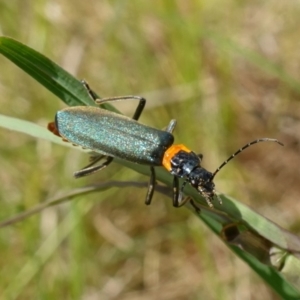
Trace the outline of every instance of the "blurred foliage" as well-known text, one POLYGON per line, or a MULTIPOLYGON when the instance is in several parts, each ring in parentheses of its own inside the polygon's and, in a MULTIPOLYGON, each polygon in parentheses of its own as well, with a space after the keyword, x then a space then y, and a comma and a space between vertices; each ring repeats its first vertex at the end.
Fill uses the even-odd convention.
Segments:
MULTIPOLYGON (((156 3, 143 1, 92 1, 59 1, 0 1, 0 34, 15 38, 51 58, 78 78, 84 78, 98 94, 104 97, 129 94, 140 94, 147 98, 147 107, 141 118, 142 122, 158 128, 164 128, 172 117, 179 120, 175 135, 177 141, 204 155, 204 166, 212 171, 236 149, 255 138, 267 136, 277 138, 286 144, 284 149, 270 145, 258 145, 248 150, 223 169, 215 180, 218 190, 244 200, 262 214, 295 233, 299 232, 297 197, 299 196, 299 82, 298 15, 300 8, 298 2, 269 1, 265 3, 228 1, 223 5, 215 1, 165 1, 156 3)), ((16 297, 20 298, 111 299, 247 299, 277 299, 274 295, 256 275, 236 257, 186 210, 172 208, 170 199, 156 194, 150 207, 144 207, 145 191, 134 188, 114 189, 73 202, 48 209, 41 214, 0 232, 0 295, 22 274, 26 277, 26 268, 36 268, 36 273, 16 297), (45 265, 39 265, 39 256, 48 258, 45 265), (38 247, 42 253, 36 254, 38 247)), ((124 180, 145 180, 140 176, 115 164, 94 176, 79 180, 73 179, 72 173, 86 164, 88 158, 81 153, 1 129, 0 178, 1 220, 33 206, 61 192, 93 182, 101 182, 113 179, 124 180)), ((58 99, 1 56, 0 93, 1 113, 46 125, 63 105, 58 99)), ((132 115, 136 103, 117 105, 123 113, 132 115)))

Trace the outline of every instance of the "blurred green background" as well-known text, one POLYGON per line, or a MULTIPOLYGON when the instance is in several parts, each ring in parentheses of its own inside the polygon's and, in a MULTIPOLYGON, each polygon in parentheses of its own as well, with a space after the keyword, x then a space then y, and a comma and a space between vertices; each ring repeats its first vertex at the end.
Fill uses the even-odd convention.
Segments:
MULTIPOLYGON (((103 97, 133 94, 145 96, 148 101, 140 122, 163 129, 173 117, 179 122, 174 135, 177 142, 185 144, 196 152, 204 154, 204 167, 213 171, 231 154, 244 144, 260 137, 274 137, 285 143, 284 149, 270 143, 253 146, 224 168, 215 181, 218 190, 239 199, 278 224, 297 234, 300 230, 298 199, 299 195, 300 83, 299 19, 300 3, 292 1, 271 0, 267 2, 255 1, 93 1, 8 1, 0 0, 0 34, 12 37, 48 56, 78 78, 87 80, 92 88, 103 97)), ((269 288, 188 210, 172 208, 170 199, 157 193, 150 208, 144 205, 146 189, 129 188, 114 189, 80 198, 67 204, 53 207, 34 217, 0 231, 0 295, 12 299, 255 299, 278 299, 269 288)), ((33 139, 27 136, 1 129, 0 181, 1 221, 57 195, 88 184, 112 180, 126 180, 147 181, 148 178, 114 164, 102 172, 87 178, 75 180, 71 174, 87 164, 89 158, 80 152, 33 139)), ((8 60, 0 56, 0 113, 45 125, 54 118, 56 111, 64 107, 63 103, 8 60)), ((136 105, 135 101, 117 104, 118 108, 127 115, 132 115, 136 105)))

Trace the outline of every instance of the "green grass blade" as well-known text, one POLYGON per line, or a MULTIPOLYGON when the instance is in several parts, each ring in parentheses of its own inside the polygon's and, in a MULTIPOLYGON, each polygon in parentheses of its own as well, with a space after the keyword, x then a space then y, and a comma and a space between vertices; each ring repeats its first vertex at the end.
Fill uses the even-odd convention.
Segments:
POLYGON ((81 82, 48 58, 27 46, 13 39, 6 37, 0 37, 0 53, 17 65, 63 101, 69 106, 88 105, 94 105, 94 103, 87 93, 81 82))
MULTIPOLYGON (((228 247, 247 264, 276 292, 284 299, 300 299, 300 292, 293 283, 294 281, 290 282, 283 277, 287 275, 285 274, 282 275, 273 267, 260 262, 257 258, 243 250, 238 247, 227 244, 228 247)), ((200 219, 214 232, 221 237, 220 224, 213 219, 209 214, 203 213, 199 215, 200 219)))
MULTIPOLYGON (((18 132, 27 134, 33 137, 38 139, 42 139, 68 147, 70 147, 74 148, 74 146, 70 143, 65 142, 60 138, 49 131, 46 128, 31 122, 3 115, 0 114, 0 127, 6 128, 6 129, 18 132)), ((79 148, 83 150, 81 147, 77 147, 79 148)))

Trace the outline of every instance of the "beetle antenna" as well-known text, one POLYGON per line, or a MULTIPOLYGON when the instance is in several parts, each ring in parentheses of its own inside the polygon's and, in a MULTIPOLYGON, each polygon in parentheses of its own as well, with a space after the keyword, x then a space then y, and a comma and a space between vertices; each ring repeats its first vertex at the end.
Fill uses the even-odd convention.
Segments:
POLYGON ((214 173, 213 173, 211 178, 210 181, 214 181, 213 180, 216 175, 227 163, 244 150, 252 145, 253 145, 260 142, 267 142, 267 141, 271 142, 275 142, 282 146, 284 146, 284 144, 276 139, 268 138, 261 138, 256 140, 255 140, 247 144, 238 150, 233 154, 218 167, 214 173))

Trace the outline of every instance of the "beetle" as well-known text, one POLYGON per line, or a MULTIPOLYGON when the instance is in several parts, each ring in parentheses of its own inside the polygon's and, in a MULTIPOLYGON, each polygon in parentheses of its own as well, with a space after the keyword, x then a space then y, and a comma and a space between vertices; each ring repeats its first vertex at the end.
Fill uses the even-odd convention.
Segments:
POLYGON ((155 167, 162 166, 173 175, 173 206, 178 207, 183 205, 186 201, 181 199, 187 182, 198 191, 205 199, 209 206, 213 208, 212 201, 215 196, 221 204, 221 199, 216 195, 215 186, 213 180, 217 173, 233 158, 251 145, 261 142, 270 141, 283 145, 279 140, 268 138, 261 138, 248 143, 225 160, 213 174, 201 166, 203 155, 197 154, 182 144, 174 144, 173 132, 176 125, 176 120, 172 119, 165 130, 160 130, 137 122, 146 104, 146 99, 139 96, 126 96, 98 99, 87 83, 83 80, 82 82, 91 98, 99 105, 108 102, 134 99, 140 101, 132 118, 97 107, 89 106, 78 106, 66 108, 57 112, 55 118, 55 122, 48 123, 48 129, 65 140, 100 154, 94 158, 88 166, 74 173, 76 178, 92 174, 105 168, 112 162, 114 157, 126 160, 137 164, 150 165, 150 181, 146 196, 145 204, 149 205, 152 199, 156 183, 155 167), (179 188, 179 178, 184 178, 183 184, 179 188), (104 158, 106 160, 100 165, 95 164, 104 158))

